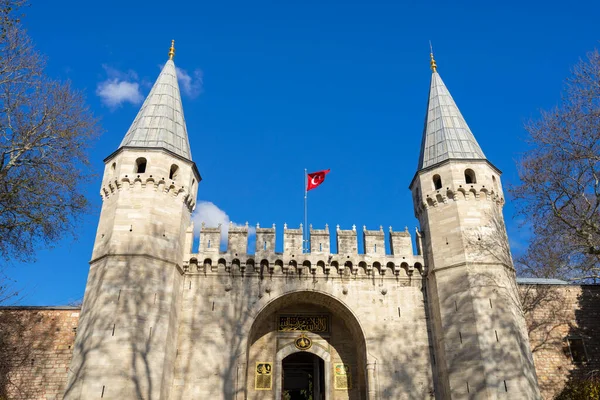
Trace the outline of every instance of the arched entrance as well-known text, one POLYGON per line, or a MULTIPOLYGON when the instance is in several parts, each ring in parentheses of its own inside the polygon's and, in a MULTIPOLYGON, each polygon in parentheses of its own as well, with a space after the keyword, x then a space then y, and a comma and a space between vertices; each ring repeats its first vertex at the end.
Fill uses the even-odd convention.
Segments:
POLYGON ((309 291, 300 291, 280 296, 266 304, 255 319, 248 338, 246 390, 248 400, 257 399, 290 400, 333 400, 337 398, 352 400, 367 399, 366 384, 366 342, 361 326, 352 311, 339 300, 325 293, 309 291), (269 369, 269 374, 257 370, 258 365, 262 371, 269 369))
POLYGON ((282 380, 282 400, 325 400, 325 390, 324 361, 317 356, 311 353, 299 351, 288 356, 282 360, 282 366, 281 370, 282 380))

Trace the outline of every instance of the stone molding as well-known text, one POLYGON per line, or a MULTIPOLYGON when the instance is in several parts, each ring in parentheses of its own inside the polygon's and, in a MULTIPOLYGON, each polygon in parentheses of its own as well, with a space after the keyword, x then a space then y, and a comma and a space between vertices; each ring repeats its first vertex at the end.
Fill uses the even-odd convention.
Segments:
POLYGON ((131 177, 127 174, 107 181, 101 189, 101 197, 103 201, 109 198, 116 193, 123 190, 152 190, 169 195, 175 198, 181 198, 191 213, 195 207, 195 202, 193 197, 186 186, 176 186, 173 180, 169 185, 168 180, 161 178, 159 179, 145 173, 143 174, 133 174, 131 177))

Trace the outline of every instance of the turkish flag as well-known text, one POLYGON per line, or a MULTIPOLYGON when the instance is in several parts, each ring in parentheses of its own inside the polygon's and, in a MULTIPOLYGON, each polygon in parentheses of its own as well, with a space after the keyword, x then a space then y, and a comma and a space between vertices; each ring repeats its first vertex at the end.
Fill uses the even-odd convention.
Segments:
POLYGON ((326 169, 328 170, 317 171, 319 172, 308 173, 307 186, 306 190, 308 191, 313 189, 317 187, 323 183, 325 179, 325 175, 329 173, 331 169, 326 169))

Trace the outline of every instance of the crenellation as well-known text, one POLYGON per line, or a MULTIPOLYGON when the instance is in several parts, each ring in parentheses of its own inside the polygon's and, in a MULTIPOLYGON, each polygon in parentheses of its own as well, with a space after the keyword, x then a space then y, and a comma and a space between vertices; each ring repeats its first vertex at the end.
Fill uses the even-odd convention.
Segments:
POLYGON ((258 257, 264 254, 275 251, 276 241, 275 235, 276 231, 275 224, 273 224, 272 228, 261 228, 257 222, 256 229, 256 248, 255 253, 258 257))
POLYGON ((284 255, 295 255, 303 253, 303 227, 301 223, 299 229, 289 229, 285 223, 284 225, 284 237, 283 241, 284 247, 284 255))
POLYGON ((404 256, 408 256, 413 254, 413 250, 412 239, 407 226, 404 231, 393 232, 391 225, 389 229, 389 234, 390 248, 393 255, 404 256))
MULTIPOLYGON (((258 246, 255 255, 240 251, 245 247, 238 241, 247 240, 247 226, 237 227, 231 225, 229 237, 235 236, 230 242, 236 242, 233 248, 229 248, 224 252, 220 252, 213 247, 209 248, 206 244, 209 236, 216 240, 220 237, 220 227, 201 227, 201 243, 198 254, 189 254, 189 261, 185 264, 190 266, 184 269, 186 273, 241 273, 247 276, 257 273, 267 273, 272 276, 294 274, 331 275, 343 275, 348 274, 358 277, 365 277, 376 273, 383 276, 388 275, 392 277, 411 276, 416 269, 422 277, 427 275, 423 257, 405 251, 400 254, 386 254, 383 228, 367 232, 368 242, 372 239, 377 242, 378 252, 331 253, 330 246, 329 228, 321 229, 310 228, 311 250, 316 248, 316 251, 302 252, 302 225, 297 229, 289 229, 285 224, 284 229, 284 243, 289 243, 283 253, 276 252, 274 246, 276 234, 275 225, 271 228, 262 228, 258 225, 256 233, 258 243, 262 243, 262 248, 258 246), (267 248, 263 248, 266 240, 267 248)), ((337 237, 347 240, 351 243, 356 240, 356 230, 342 230, 336 228, 337 237)), ((410 241, 410 235, 405 232, 393 232, 394 235, 410 241)))
POLYGON ((336 228, 337 250, 338 254, 358 254, 358 247, 356 227, 357 226, 353 225, 352 230, 342 230, 338 224, 336 228))
MULTIPOLYGON (((301 223, 298 229, 289 229, 285 223, 283 236, 284 250, 282 254, 288 257, 294 258, 301 254, 308 254, 322 258, 336 259, 340 255, 344 255, 349 258, 362 255, 368 258, 389 257, 401 259, 405 259, 420 255, 420 232, 416 230, 417 242, 417 253, 413 255, 413 248, 411 236, 408 230, 397 232, 392 231, 390 226, 389 241, 391 253, 387 254, 385 236, 382 225, 378 230, 369 230, 363 227, 363 236, 364 250, 362 254, 358 254, 357 243, 357 233, 355 225, 352 230, 343 230, 336 226, 336 242, 338 246, 338 253, 331 253, 331 239, 328 225, 326 224, 324 229, 316 229, 309 225, 309 251, 303 252, 303 227, 301 223)), ((224 252, 220 251, 219 245, 222 233, 220 224, 216 227, 209 227, 202 223, 200 231, 200 237, 198 253, 211 256, 215 254, 237 254, 252 257, 248 250, 248 243, 249 231, 248 226, 236 226, 231 223, 229 227, 228 240, 228 247, 224 252)), ((254 257, 258 259, 270 259, 282 255, 276 252, 276 229, 275 224, 270 228, 262 228, 257 223, 256 232, 256 245, 254 257)), ((347 263, 342 262, 342 267, 347 263)))
POLYGON ((200 231, 199 250, 200 253, 209 254, 218 254, 220 251, 221 229, 221 223, 216 227, 207 227, 203 221, 200 231))
POLYGON ((327 255, 330 254, 330 237, 329 228, 327 224, 325 225, 325 229, 313 229, 312 224, 310 226, 310 253, 327 255))
POLYGON ((367 255, 377 256, 381 256, 386 254, 385 241, 385 237, 383 229, 383 226, 380 226, 379 230, 367 230, 366 226, 363 226, 363 243, 364 253, 367 255))
POLYGON ((243 254, 247 254, 248 244, 248 232, 249 230, 247 221, 244 226, 236 226, 231 221, 229 225, 227 253, 243 254))

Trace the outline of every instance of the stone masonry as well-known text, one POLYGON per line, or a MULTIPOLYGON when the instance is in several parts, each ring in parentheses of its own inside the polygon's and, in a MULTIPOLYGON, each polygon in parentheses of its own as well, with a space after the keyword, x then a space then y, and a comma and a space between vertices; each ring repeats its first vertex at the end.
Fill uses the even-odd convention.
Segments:
MULTIPOLYGON (((419 161, 410 189, 420 227, 411 234, 408 229, 340 227, 282 226, 282 245, 278 246, 276 227, 256 227, 256 248, 248 247, 249 226, 229 226, 226 249, 221 250, 221 226, 201 226, 198 248, 194 248, 192 217, 201 178, 191 154, 171 47, 169 58, 118 149, 107 157, 101 187, 102 207, 64 395, 64 399, 216 399, 231 400, 312 398, 316 400, 493 399, 541 399, 533 355, 539 340, 538 331, 526 325, 502 214, 504 199, 499 170, 487 159, 438 73, 432 56, 432 75, 419 161)), ((584 343, 594 335, 566 338, 571 356, 582 363, 584 343)), ((561 385, 561 380, 544 369, 552 356, 536 358, 541 377, 561 385)))
MULTIPOLYGON (((549 400, 559 394, 568 380, 584 378, 591 372, 600 369, 600 285, 558 285, 522 283, 518 287, 523 306, 536 370, 543 399, 549 400), (583 338, 587 358, 585 362, 574 362, 569 349, 568 338, 583 338)), ((0 321, 2 336, 0 352, 2 356, 3 386, 0 390, 0 394, 4 392, 7 399, 38 400, 62 399, 66 384, 67 370, 72 354, 72 348, 79 317, 79 307, 60 308, 44 307, 10 307, 0 309, 0 321), (30 366, 33 358, 34 366, 30 366)), ((272 338, 258 334, 263 343, 256 346, 257 351, 262 351, 273 342, 272 338)), ((273 332, 271 322, 261 327, 266 333, 273 332)), ((313 312, 319 308, 304 308, 313 312)))

